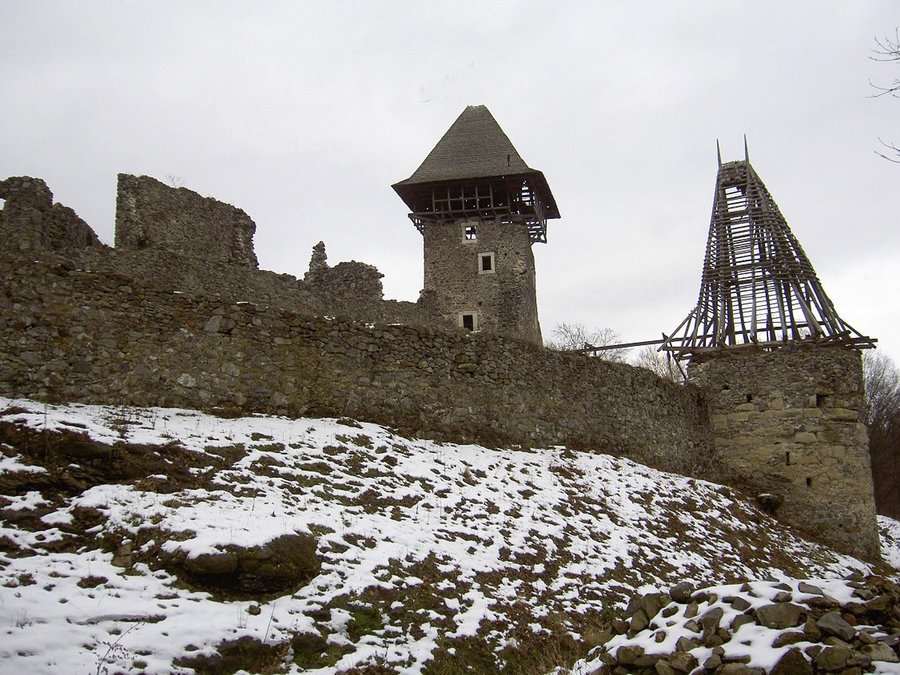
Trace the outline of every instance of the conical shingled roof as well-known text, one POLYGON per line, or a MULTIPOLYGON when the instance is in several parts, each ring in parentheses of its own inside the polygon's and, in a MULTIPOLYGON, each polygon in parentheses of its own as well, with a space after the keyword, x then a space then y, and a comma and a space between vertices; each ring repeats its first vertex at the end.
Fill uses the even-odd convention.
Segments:
POLYGON ((411 185, 460 179, 490 177, 535 172, 524 161, 485 105, 467 107, 443 136, 416 171, 407 179, 396 185, 411 185))
POLYGON ((466 107, 414 173, 408 178, 393 185, 396 192, 409 204, 409 197, 414 186, 463 180, 524 176, 531 178, 535 189, 539 192, 546 209, 546 218, 559 218, 558 209, 544 174, 527 165, 486 106, 477 105, 466 107))

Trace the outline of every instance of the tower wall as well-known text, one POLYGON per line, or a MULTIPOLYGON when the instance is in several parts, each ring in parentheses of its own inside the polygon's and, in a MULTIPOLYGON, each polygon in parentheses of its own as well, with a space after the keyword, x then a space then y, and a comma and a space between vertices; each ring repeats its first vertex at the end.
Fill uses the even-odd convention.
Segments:
POLYGON ((456 221, 448 223, 427 223, 424 228, 424 297, 436 315, 461 327, 465 327, 463 316, 474 316, 474 330, 507 336, 540 345, 542 341, 537 311, 534 258, 527 226, 520 224, 502 224, 496 221, 477 222, 456 221), (491 269, 485 271, 483 259, 489 255, 491 269))
POLYGON ((878 556, 879 546, 867 434, 864 424, 864 397, 860 352, 848 348, 799 345, 766 352, 745 350, 728 351, 710 360, 690 367, 691 380, 706 390, 714 443, 728 481, 756 495, 767 495, 759 500, 772 507, 781 518, 812 536, 850 554, 871 558, 878 556))

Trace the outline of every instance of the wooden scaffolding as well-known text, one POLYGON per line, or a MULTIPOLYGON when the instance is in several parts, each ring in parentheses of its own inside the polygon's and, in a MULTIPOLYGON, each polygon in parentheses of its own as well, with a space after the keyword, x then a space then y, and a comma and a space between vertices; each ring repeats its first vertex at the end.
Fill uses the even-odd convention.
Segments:
POLYGON ((745 160, 723 163, 719 154, 719 165, 698 303, 660 348, 679 360, 700 358, 721 349, 742 346, 774 347, 797 341, 817 341, 863 348, 874 347, 875 340, 861 335, 840 317, 825 292, 810 262, 763 182, 750 163, 745 144, 745 160))

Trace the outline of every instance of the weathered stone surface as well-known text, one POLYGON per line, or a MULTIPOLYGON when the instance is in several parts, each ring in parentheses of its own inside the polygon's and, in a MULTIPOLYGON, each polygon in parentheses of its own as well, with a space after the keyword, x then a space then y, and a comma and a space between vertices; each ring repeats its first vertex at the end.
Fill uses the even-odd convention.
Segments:
POLYGON ((700 623, 705 637, 712 635, 718 630, 720 621, 724 613, 721 607, 715 607, 704 613, 700 619, 700 623))
POLYGON ((671 667, 677 671, 683 673, 688 673, 693 671, 698 665, 698 659, 692 654, 687 653, 684 651, 677 651, 669 657, 668 662, 671 667))
POLYGON ((770 672, 770 675, 813 675, 813 668, 811 663, 803 654, 801 650, 795 648, 787 651, 777 662, 770 672))
POLYGON ((626 645, 619 648, 616 653, 616 657, 619 663, 624 665, 633 664, 636 660, 636 659, 644 654, 644 648, 636 645, 626 645))
POLYGON ((817 349, 800 346, 768 352, 748 350, 732 351, 690 366, 690 379, 709 392, 710 415, 714 422, 716 448, 727 471, 747 495, 771 494, 778 517, 817 539, 850 554, 874 559, 880 554, 867 437, 863 421, 864 405, 860 354, 852 349, 817 349))
POLYGON ((816 622, 816 626, 824 633, 835 636, 846 642, 852 640, 856 634, 856 630, 846 621, 841 616, 839 612, 833 611, 827 613, 816 622))
POLYGON ((824 671, 840 671, 847 667, 851 657, 852 653, 850 649, 846 647, 825 647, 815 656, 814 661, 817 668, 824 671))
POLYGON ((211 198, 206 198, 188 189, 171 187, 147 176, 138 177, 119 173, 117 196, 115 246, 124 249, 144 249, 151 248, 241 267, 257 268, 258 264, 253 248, 254 223, 244 211, 211 198))
POLYGON ((681 582, 670 587, 669 594, 673 601, 683 604, 689 603, 694 590, 694 586, 688 582, 681 582))
POLYGON ((798 631, 790 631, 779 634, 773 641, 772 646, 776 648, 807 641, 808 639, 805 633, 798 631))
POLYGON ((863 654, 867 656, 873 661, 879 661, 891 663, 899 663, 900 659, 895 651, 885 643, 879 642, 862 646, 860 650, 863 654))
POLYGON ((461 326, 463 314, 474 316, 474 328, 540 345, 542 341, 536 302, 535 267, 528 228, 523 224, 512 224, 484 220, 468 224, 477 228, 476 239, 466 239, 464 229, 468 225, 459 222, 427 223, 423 227, 424 250, 424 281, 421 301, 448 322, 461 326), (481 266, 481 259, 485 254, 493 257, 492 269, 486 273, 481 266))
POLYGON ((813 594, 815 595, 824 596, 824 591, 819 587, 804 581, 800 581, 798 585, 798 591, 801 593, 813 594))
POLYGON ((778 603, 759 607, 756 611, 757 622, 768 628, 779 629, 787 628, 799 625, 807 610, 802 606, 791 603, 778 603))
POLYGON ((18 251, 61 250, 103 246, 94 232, 72 209, 53 202, 53 195, 44 180, 23 176, 0 180, 0 199, 6 200, 0 209, 0 243, 18 251))

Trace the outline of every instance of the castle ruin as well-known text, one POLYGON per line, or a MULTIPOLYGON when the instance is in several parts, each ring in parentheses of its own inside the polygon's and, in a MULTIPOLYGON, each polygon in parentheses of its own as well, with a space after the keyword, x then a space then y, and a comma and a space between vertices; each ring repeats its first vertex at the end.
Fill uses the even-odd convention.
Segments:
MULTIPOLYGON (((534 298, 531 243, 545 237, 545 219, 559 215, 545 181, 510 152, 508 174, 494 175, 495 168, 407 184, 406 201, 425 238, 426 290, 418 304, 383 299, 379 271, 358 261, 329 266, 323 244, 317 244, 304 279, 258 269, 251 239, 255 226, 242 210, 147 177, 119 176, 116 248, 104 247, 72 211, 55 204, 43 181, 14 177, 0 183, 6 207, 0 212, 0 275, 0 395, 49 401, 198 408, 231 415, 258 412, 290 415, 353 416, 439 440, 533 447, 560 445, 624 456, 656 467, 735 485, 757 498, 795 527, 850 554, 876 558, 878 546, 867 451, 857 343, 772 322, 770 327, 792 337, 779 346, 727 338, 748 333, 739 321, 712 321, 700 309, 689 333, 677 332, 667 347, 690 364, 691 382, 678 386, 640 368, 542 348, 534 298), (480 255, 494 253, 494 289, 481 286, 480 255), (437 206, 440 186, 449 202, 429 212, 429 199, 437 206), (475 190, 475 213, 466 203, 469 188, 475 190), (435 251, 454 262, 442 270, 435 251), (485 184, 494 203, 479 202, 485 184), (727 336, 699 343, 697 336, 727 336)), ((468 108, 459 119, 484 125, 494 142, 509 142, 485 108, 468 108)), ((698 306, 721 307, 735 277, 719 274, 717 303, 698 306)), ((755 217, 765 201, 754 199, 742 209, 755 217)), ((763 287, 761 272, 738 287, 763 287)), ((713 210, 716 236, 728 230, 713 210)), ((755 232, 766 223, 758 218, 742 228, 755 232)), ((736 209, 725 210, 736 224, 744 217, 736 209)), ((721 240, 739 241, 738 228, 721 240)))

